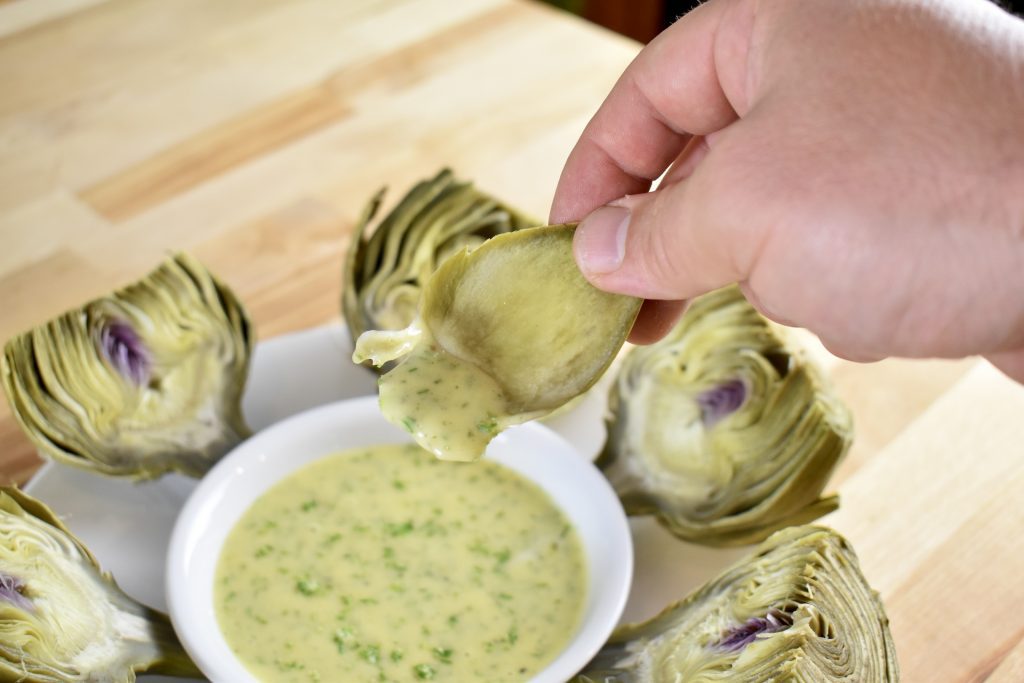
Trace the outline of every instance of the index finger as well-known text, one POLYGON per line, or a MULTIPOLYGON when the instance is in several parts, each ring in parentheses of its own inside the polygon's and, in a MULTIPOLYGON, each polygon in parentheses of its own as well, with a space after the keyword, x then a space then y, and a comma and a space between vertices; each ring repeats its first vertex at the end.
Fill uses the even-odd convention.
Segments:
POLYGON ((724 88, 719 75, 718 60, 725 59, 733 66, 737 61, 736 45, 716 45, 716 38, 723 21, 740 19, 748 13, 752 24, 752 10, 746 0, 710 0, 684 16, 642 50, 622 75, 588 125, 569 156, 558 183, 550 215, 553 224, 579 220, 598 207, 625 195, 645 192, 681 152, 691 136, 708 134, 723 128, 736 119, 737 114, 730 99, 742 98, 742 78, 728 78, 724 88))

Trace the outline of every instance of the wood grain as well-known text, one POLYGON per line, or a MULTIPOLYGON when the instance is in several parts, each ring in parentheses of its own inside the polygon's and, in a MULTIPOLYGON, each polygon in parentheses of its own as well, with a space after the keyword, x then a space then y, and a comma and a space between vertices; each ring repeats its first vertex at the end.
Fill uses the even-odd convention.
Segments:
MULTIPOLYGON (((354 221, 371 193, 390 185, 389 205, 413 182, 447 165, 525 211, 545 216, 562 163, 589 117, 639 46, 542 5, 512 0, 289 0, 7 0, 0 7, 0 338, 6 338, 149 271, 169 250, 189 249, 232 286, 248 305, 262 339, 334 320, 339 316, 341 262, 354 221)), ((855 417, 856 442, 832 483, 842 496, 842 508, 825 520, 851 538, 867 575, 886 603, 907 682, 1024 682, 1024 535, 1024 390, 981 361, 886 361, 868 366, 844 362, 814 349, 855 417)), ((0 402, 0 480, 25 481, 39 464, 34 451, 0 402)), ((693 549, 691 569, 705 562, 712 551, 693 549)))
POLYGON ((109 220, 116 222, 151 208, 243 163, 269 153, 346 116, 351 110, 334 97, 327 86, 319 86, 280 99, 217 126, 152 157, 125 171, 83 190, 79 195, 82 200, 109 220))
POLYGON ((41 24, 53 18, 65 17, 73 14, 79 9, 96 4, 105 0, 53 0, 49 2, 27 2, 20 0, 0 0, 0 37, 28 30, 37 24, 41 24))
POLYGON ((1024 639, 1021 639, 1013 649, 998 663, 994 663, 997 667, 987 679, 990 683, 1018 683, 1024 680, 1024 639))

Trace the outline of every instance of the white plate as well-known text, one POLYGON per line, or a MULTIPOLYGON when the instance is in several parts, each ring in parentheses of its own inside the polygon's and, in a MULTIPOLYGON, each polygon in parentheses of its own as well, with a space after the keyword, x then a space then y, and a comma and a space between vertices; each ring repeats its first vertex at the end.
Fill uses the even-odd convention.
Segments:
MULTIPOLYGON (((53 463, 44 465, 24 489, 50 505, 81 539, 128 594, 149 605, 166 611, 164 568, 170 533, 178 513, 195 484, 193 480, 171 474, 153 482, 137 483, 104 477, 53 463)), ((259 430, 285 417, 336 400, 376 393, 375 376, 350 362, 351 342, 343 325, 333 324, 271 339, 257 346, 243 403, 243 411, 252 429, 259 430)), ((633 586, 623 619, 629 621, 644 620, 716 574, 722 568, 745 554, 745 550, 713 550, 678 541, 647 518, 631 520, 635 554, 633 586)), ((605 438, 603 418, 607 379, 571 410, 545 422, 573 443, 585 456, 595 457, 605 438)), ((181 680, 157 676, 141 676, 144 683, 174 683, 181 680)))

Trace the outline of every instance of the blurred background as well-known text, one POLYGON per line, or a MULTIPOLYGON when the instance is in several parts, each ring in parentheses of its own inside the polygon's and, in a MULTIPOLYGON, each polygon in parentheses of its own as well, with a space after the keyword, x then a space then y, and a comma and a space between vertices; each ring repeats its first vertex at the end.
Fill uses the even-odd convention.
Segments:
MULTIPOLYGON (((549 4, 578 15, 618 33, 642 42, 648 42, 676 19, 701 3, 696 0, 545 0, 549 4)), ((1024 0, 1004 0, 996 4, 1020 16, 1024 0)))
POLYGON ((642 42, 647 42, 680 16, 699 4, 696 0, 635 0, 631 1, 615 0, 547 0, 550 4, 583 17, 616 32, 642 42))

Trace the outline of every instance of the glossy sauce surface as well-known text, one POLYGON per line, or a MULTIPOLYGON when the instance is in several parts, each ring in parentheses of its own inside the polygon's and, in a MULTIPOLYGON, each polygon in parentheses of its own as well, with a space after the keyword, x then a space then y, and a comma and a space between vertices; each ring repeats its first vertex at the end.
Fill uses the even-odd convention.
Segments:
POLYGON ((286 479, 258 499, 228 535, 218 566, 215 590, 217 617, 228 643, 260 681, 525 681, 552 660, 568 642, 577 628, 587 590, 587 572, 580 542, 569 521, 538 486, 489 459, 472 464, 444 463, 415 445, 389 445, 348 452, 313 463, 286 479))
POLYGON ((381 410, 391 422, 404 428, 424 447, 441 459, 468 462, 480 458, 490 440, 500 431, 523 420, 510 415, 502 391, 491 377, 470 363, 456 358, 430 344, 422 344, 379 381, 381 410))

